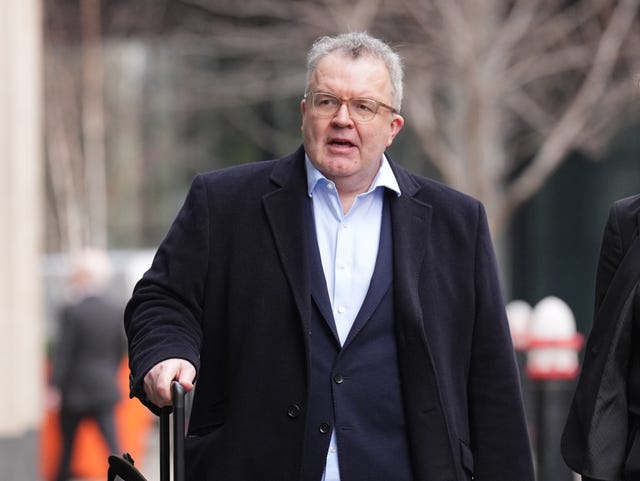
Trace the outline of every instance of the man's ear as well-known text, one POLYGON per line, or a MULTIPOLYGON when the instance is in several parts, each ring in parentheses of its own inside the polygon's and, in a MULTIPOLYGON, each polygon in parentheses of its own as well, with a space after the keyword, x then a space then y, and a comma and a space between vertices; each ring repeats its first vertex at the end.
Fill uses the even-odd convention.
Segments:
POLYGON ((391 145, 396 136, 404 126, 404 118, 398 114, 394 114, 391 123, 391 127, 389 136, 387 144, 387 147, 391 145))

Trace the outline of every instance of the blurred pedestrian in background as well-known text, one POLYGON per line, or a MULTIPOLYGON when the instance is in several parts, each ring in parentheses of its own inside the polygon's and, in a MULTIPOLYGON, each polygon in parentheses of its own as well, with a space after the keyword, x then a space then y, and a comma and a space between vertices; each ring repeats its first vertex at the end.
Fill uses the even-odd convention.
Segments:
POLYGON ((640 194, 613 203, 604 232, 596 275, 594 321, 588 340, 581 373, 562 438, 562 454, 569 467, 581 474, 583 481, 640 481, 640 293, 637 288, 640 277, 640 194))
POLYGON ((122 322, 122 310, 107 298, 106 289, 111 278, 111 267, 107 254, 98 250, 86 250, 73 259, 70 285, 72 300, 60 310, 60 330, 53 357, 53 370, 50 391, 50 402, 58 405, 62 437, 62 448, 56 481, 65 481, 71 477, 70 468, 74 442, 80 422, 86 419, 94 419, 111 453, 118 453, 119 449, 114 416, 115 407, 120 397, 117 381, 117 374, 126 346, 122 322))

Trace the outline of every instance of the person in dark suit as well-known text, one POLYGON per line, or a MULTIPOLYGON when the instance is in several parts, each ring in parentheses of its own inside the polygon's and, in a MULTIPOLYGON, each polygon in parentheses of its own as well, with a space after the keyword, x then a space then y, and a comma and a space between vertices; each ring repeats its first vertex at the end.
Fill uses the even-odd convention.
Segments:
POLYGON ((309 52, 306 92, 301 103, 303 145, 296 152, 276 160, 245 164, 196 176, 175 221, 160 246, 151 267, 139 281, 124 313, 130 353, 131 392, 154 410, 170 403, 169 383, 176 378, 189 390, 197 377, 186 445, 188 480, 419 481, 532 481, 533 469, 515 359, 485 213, 480 202, 429 179, 410 174, 385 153, 405 122, 399 113, 402 96, 402 68, 399 56, 385 43, 362 32, 319 38, 309 52))
POLYGON ((628 481, 640 480, 640 444, 639 440, 640 414, 640 351, 637 347, 640 339, 638 281, 640 277, 640 244, 637 240, 640 226, 640 194, 616 201, 612 206, 604 232, 597 266, 593 325, 589 334, 580 375, 562 437, 562 454, 568 466, 581 475, 584 481, 628 481))
POLYGON ((119 388, 117 382, 117 371, 126 350, 126 341, 122 327, 122 309, 106 298, 104 293, 110 274, 111 267, 105 252, 97 250, 85 250, 74 258, 71 279, 73 301, 62 307, 60 315, 60 331, 52 362, 51 397, 59 407, 60 424, 62 436, 62 447, 56 481, 65 481, 71 478, 70 466, 77 430, 82 420, 91 419, 96 422, 111 453, 119 453, 114 413, 115 406, 120 398, 119 388))

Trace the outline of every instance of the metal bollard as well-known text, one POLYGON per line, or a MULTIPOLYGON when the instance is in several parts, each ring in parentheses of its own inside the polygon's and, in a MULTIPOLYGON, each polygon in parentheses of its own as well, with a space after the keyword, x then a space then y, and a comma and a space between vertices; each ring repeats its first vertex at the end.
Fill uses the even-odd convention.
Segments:
POLYGON ((565 302, 556 297, 551 296, 541 300, 533 309, 529 331, 530 335, 527 356, 527 373, 531 383, 535 431, 532 437, 535 451, 538 481, 573 481, 573 473, 565 464, 560 453, 560 438, 575 386, 575 382, 579 371, 578 353, 583 344, 583 336, 576 332, 576 324, 572 311, 565 302))

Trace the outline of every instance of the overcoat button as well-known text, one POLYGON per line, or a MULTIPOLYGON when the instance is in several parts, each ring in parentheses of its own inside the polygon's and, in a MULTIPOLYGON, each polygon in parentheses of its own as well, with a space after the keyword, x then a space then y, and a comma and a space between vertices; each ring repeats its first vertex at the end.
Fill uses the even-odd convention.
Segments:
POLYGON ((319 427, 319 430, 321 434, 326 434, 330 432, 330 425, 326 423, 322 423, 319 427))
POLYGON ((300 408, 298 405, 294 404, 287 407, 287 415, 292 419, 297 418, 300 414, 300 408))

